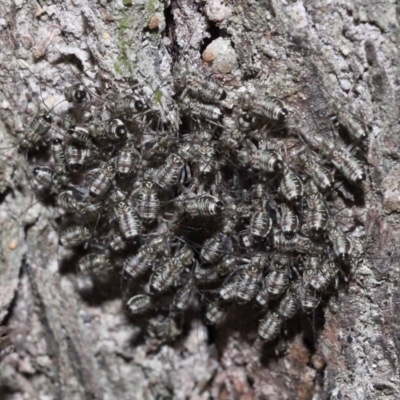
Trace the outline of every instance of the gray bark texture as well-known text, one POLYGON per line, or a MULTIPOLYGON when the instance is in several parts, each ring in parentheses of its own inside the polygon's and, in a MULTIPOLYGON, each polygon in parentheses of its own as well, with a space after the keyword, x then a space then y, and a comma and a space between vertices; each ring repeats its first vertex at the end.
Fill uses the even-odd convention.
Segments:
POLYGON ((400 399, 399 268, 400 191, 399 136, 399 6, 393 1, 223 0, 176 0, 170 4, 152 0, 116 1, 98 0, 36 1, 0 0, 0 198, 1 242, 0 273, 0 324, 4 326, 0 343, 0 398, 9 400, 30 399, 288 399, 400 399), (329 95, 329 100, 361 118, 369 130, 365 200, 356 210, 365 227, 364 251, 346 286, 340 289, 336 304, 304 317, 301 326, 278 351, 256 340, 256 333, 241 328, 239 321, 230 321, 214 329, 213 341, 198 314, 193 316, 189 332, 171 345, 150 337, 139 341, 138 328, 123 314, 121 297, 92 302, 79 294, 88 283, 76 275, 71 254, 60 248, 54 220, 58 211, 55 206, 38 200, 29 174, 30 166, 16 144, 27 123, 45 105, 50 108, 62 100, 60 92, 52 89, 63 82, 76 81, 77 68, 64 60, 79 60, 81 78, 89 88, 97 78, 106 89, 124 93, 138 80, 159 96, 160 113, 177 125, 178 115, 174 101, 171 68, 176 57, 182 62, 188 62, 223 81, 227 87, 239 88, 248 75, 257 74, 261 86, 271 95, 288 100, 295 111, 292 124, 305 131, 311 131, 306 110, 301 109, 305 85, 313 80, 329 95), (306 66, 310 60, 319 68, 317 76, 306 66), (207 37, 211 43, 202 54, 200 46, 207 37))

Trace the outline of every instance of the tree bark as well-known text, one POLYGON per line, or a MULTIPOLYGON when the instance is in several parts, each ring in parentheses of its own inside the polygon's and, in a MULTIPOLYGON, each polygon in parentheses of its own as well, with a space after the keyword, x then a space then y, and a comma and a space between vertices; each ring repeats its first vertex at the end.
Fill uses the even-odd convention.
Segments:
POLYGON ((83 0, 27 2, 3 0, 0 5, 0 115, 1 153, 0 210, 2 251, 0 266, 0 323, 7 326, 15 351, 5 357, 0 367, 0 397, 8 399, 160 399, 398 399, 400 395, 400 341, 398 317, 400 300, 397 288, 399 277, 398 259, 400 198, 398 141, 399 95, 399 6, 388 1, 292 1, 210 0, 205 3, 178 0, 169 4, 156 1, 133 1, 130 6, 104 0, 93 2, 83 0), (285 348, 272 348, 259 342, 252 324, 243 327, 238 320, 245 316, 239 314, 219 327, 207 330, 195 312, 189 333, 172 345, 149 340, 141 341, 138 327, 128 321, 122 310, 122 299, 114 298, 95 303, 78 294, 83 284, 64 259, 73 261, 72 255, 59 248, 54 219, 58 212, 55 206, 39 200, 29 177, 30 166, 16 144, 29 121, 45 105, 50 109, 61 100, 59 83, 75 79, 78 71, 87 85, 98 79, 103 87, 123 93, 137 80, 151 88, 150 96, 158 95, 160 113, 178 127, 179 119, 174 94, 171 67, 176 59, 199 66, 234 90, 258 82, 257 89, 287 100, 294 112, 291 128, 306 136, 312 134, 310 112, 302 105, 310 99, 305 87, 320 87, 329 104, 338 104, 361 118, 368 127, 368 175, 363 201, 349 212, 363 221, 365 229, 364 250, 345 287, 340 289, 335 312, 333 303, 314 314, 288 322, 285 348), (212 43, 202 55, 202 39, 212 43), (309 69, 310 62, 318 67, 317 76, 309 69))

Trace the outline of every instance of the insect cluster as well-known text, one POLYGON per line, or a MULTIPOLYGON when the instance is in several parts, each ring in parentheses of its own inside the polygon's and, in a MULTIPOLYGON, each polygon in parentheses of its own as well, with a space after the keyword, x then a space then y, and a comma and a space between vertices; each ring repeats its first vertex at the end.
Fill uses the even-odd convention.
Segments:
POLYGON ((364 165, 356 155, 365 145, 366 131, 356 119, 315 96, 311 85, 307 106, 322 139, 317 147, 308 142, 309 137, 293 127, 291 115, 296 112, 289 102, 244 88, 229 90, 188 64, 179 65, 173 68, 176 101, 181 121, 178 131, 160 116, 143 87, 136 85, 129 96, 104 98, 90 90, 81 81, 71 82, 63 91, 69 108, 61 114, 49 109, 33 119, 19 143, 33 164, 32 174, 39 191, 54 196, 62 214, 59 245, 84 252, 77 265, 79 272, 105 282, 111 275, 120 277, 126 311, 131 315, 168 314, 169 324, 177 316, 198 302, 204 305, 204 317, 208 324, 220 324, 230 309, 250 303, 259 322, 258 335, 267 342, 279 336, 285 322, 300 312, 312 312, 319 304, 337 291, 340 279, 345 279, 358 260, 351 234, 358 229, 341 222, 337 206, 347 190, 361 196, 366 175, 364 165), (49 161, 44 161, 45 148, 49 150, 49 161), (228 98, 235 106, 230 108, 225 105, 228 98), (347 132, 345 140, 340 130, 347 132))

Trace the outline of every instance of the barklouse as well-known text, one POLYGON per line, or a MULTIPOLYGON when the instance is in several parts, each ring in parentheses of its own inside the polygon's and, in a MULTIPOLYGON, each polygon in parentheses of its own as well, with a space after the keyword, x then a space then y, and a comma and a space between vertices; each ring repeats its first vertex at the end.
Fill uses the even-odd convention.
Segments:
POLYGON ((308 229, 311 235, 319 235, 323 234, 327 230, 329 222, 329 213, 322 198, 321 194, 314 194, 307 196, 307 221, 308 229))
POLYGON ((304 156, 303 160, 305 161, 304 166, 306 172, 322 192, 325 192, 332 189, 334 181, 333 176, 329 169, 320 164, 313 158, 308 158, 304 156))
POLYGON ((237 292, 237 288, 240 283, 241 278, 239 273, 235 275, 230 277, 223 283, 219 289, 218 293, 222 300, 227 301, 231 301, 235 299, 236 297, 237 292))
POLYGON ((112 185, 115 174, 115 168, 113 164, 106 164, 99 169, 96 173, 95 176, 90 184, 89 188, 89 192, 91 196, 96 197, 101 197, 105 195, 110 189, 112 185))
POLYGON ((293 170, 286 166, 284 169, 282 178, 280 184, 280 192, 288 202, 296 202, 300 200, 303 195, 304 190, 303 188, 303 184, 301 180, 298 176, 293 170))
POLYGON ((59 243, 63 246, 68 248, 81 245, 87 242, 92 236, 91 232, 86 226, 77 226, 71 227, 64 230, 60 233, 59 243))
POLYGON ((223 203, 216 197, 209 194, 204 194, 197 196, 190 192, 187 197, 184 195, 175 200, 177 208, 192 217, 211 217, 221 213, 224 209, 223 203))
POLYGON ((288 205, 284 203, 280 204, 281 211, 280 214, 280 227, 281 231, 285 237, 285 238, 290 239, 298 231, 299 225, 299 220, 296 214, 292 208, 288 205))
POLYGON ((342 261, 348 261, 351 256, 352 250, 352 243, 342 231, 339 227, 334 227, 328 231, 328 236, 333 248, 333 251, 336 257, 342 261))
POLYGON ((129 299, 126 304, 126 307, 129 313, 133 315, 143 313, 150 310, 154 305, 154 298, 147 294, 138 294, 129 299))
POLYGON ((281 265, 278 263, 274 263, 271 268, 271 270, 265 278, 264 283, 265 288, 271 296, 279 296, 284 293, 287 288, 289 284, 289 276, 288 267, 285 265, 281 265))
POLYGON ((44 114, 43 115, 39 115, 33 118, 33 119, 24 133, 24 138, 21 140, 20 145, 22 148, 31 149, 39 145, 43 141, 44 137, 51 127, 53 120, 50 114, 44 114))
POLYGON ((64 89, 64 95, 67 101, 71 103, 76 103, 81 104, 86 101, 88 100, 88 93, 85 86, 82 84, 75 84, 64 89))
POLYGON ((287 290, 285 294, 280 301, 278 308, 279 313, 284 319, 288 319, 292 318, 295 314, 297 310, 297 301, 295 296, 290 290, 287 290))
POLYGON ((60 174, 66 173, 67 163, 65 155, 64 150, 63 140, 59 138, 56 138, 51 141, 51 146, 54 163, 54 168, 57 173, 62 173, 60 174))
POLYGON ((345 112, 341 109, 338 113, 337 116, 341 124, 343 124, 346 128, 349 133, 350 137, 355 141, 361 141, 366 140, 368 136, 366 128, 362 126, 362 125, 356 118, 345 112))
POLYGON ((177 65, 173 68, 173 74, 175 81, 175 83, 179 90, 185 89, 181 96, 184 96, 187 90, 191 96, 196 99, 208 103, 215 103, 225 99, 226 97, 226 92, 217 82, 210 77, 205 76, 196 71, 190 64, 177 65))
POLYGON ((317 308, 321 300, 321 295, 316 290, 312 288, 308 285, 303 282, 297 282, 292 285, 292 289, 296 295, 301 305, 303 310, 307 313, 312 312, 316 308, 317 308))
POLYGON ((228 237, 222 233, 217 233, 216 235, 206 240, 202 247, 200 254, 200 258, 203 262, 208 263, 214 263, 218 261, 228 250, 230 246, 228 237))
POLYGON ((255 300, 261 307, 265 308, 268 304, 269 300, 270 302, 271 297, 267 289, 263 283, 261 283, 261 286, 255 298, 255 300))
POLYGON ((84 128, 85 127, 71 126, 73 127, 69 128, 65 135, 65 138, 66 142, 70 143, 74 143, 90 148, 92 147, 91 137, 90 137, 88 129, 84 128))
POLYGON ((357 185, 361 185, 366 179, 366 175, 364 167, 361 161, 349 152, 346 148, 342 147, 336 147, 334 143, 327 139, 323 144, 321 148, 324 155, 329 158, 329 159, 334 166, 350 183, 357 185))
POLYGON ((240 261, 239 257, 235 255, 228 254, 228 255, 223 256, 219 263, 215 266, 217 272, 219 276, 225 276, 235 272, 239 265, 240 261))
POLYGON ((138 196, 137 205, 138 213, 140 217, 144 222, 149 223, 153 222, 157 218, 160 206, 160 202, 156 188, 153 182, 146 181, 142 183, 138 196))
POLYGON ((129 175, 132 172, 136 162, 136 160, 140 159, 140 155, 131 143, 127 143, 119 149, 114 159, 115 165, 116 173, 123 176, 129 175))
POLYGON ((249 112, 266 119, 278 121, 283 121, 286 117, 288 113, 283 102, 277 98, 268 96, 262 99, 260 99, 255 96, 250 96, 247 92, 241 96, 240 100, 239 100, 243 110, 249 112))
POLYGON ((128 132, 126 127, 123 121, 118 118, 113 118, 115 119, 106 120, 93 123, 89 126, 89 131, 92 137, 98 140, 120 140, 126 138, 128 132))
POLYGON ((119 252, 124 251, 127 247, 127 243, 119 232, 113 232, 110 236, 110 240, 108 245, 111 251, 115 252, 119 252))
POLYGON ((227 313, 227 311, 224 307, 224 306, 217 303, 209 303, 206 308, 205 317, 207 323, 210 324, 217 324, 221 322, 225 317, 227 313))
POLYGON ((92 150, 89 148, 78 144, 72 143, 67 143, 65 146, 64 153, 66 165, 68 170, 72 172, 77 172, 81 171, 86 164, 92 159, 92 150))
POLYGON ((118 116, 126 116, 127 118, 131 118, 137 115, 145 112, 149 110, 150 108, 144 97, 139 94, 134 92, 134 93, 130 95, 123 98, 117 98, 111 101, 109 104, 110 109, 118 116))
POLYGON ((279 335, 283 321, 281 316, 276 312, 270 312, 259 322, 258 332, 259 336, 264 340, 268 342, 274 339, 279 335))
POLYGON ((34 178, 38 184, 39 185, 44 189, 50 189, 56 182, 57 175, 50 167, 44 166, 38 166, 33 169, 33 174, 34 178))
POLYGON ((250 226, 249 228, 250 234, 256 237, 260 237, 264 238, 267 237, 270 232, 272 228, 272 222, 267 212, 263 211, 256 211, 252 216, 250 222, 250 226))
POLYGON ((111 270, 112 267, 110 261, 108 253, 89 253, 80 259, 78 263, 78 268, 81 273, 95 276, 99 276, 104 274, 111 270))
POLYGON ((284 167, 282 157, 277 151, 273 150, 259 150, 251 146, 251 148, 247 150, 248 149, 241 150, 237 153, 237 157, 239 162, 242 166, 248 166, 252 168, 257 169, 269 173, 276 173, 281 171, 284 167))
POLYGON ((164 292, 170 288, 173 284, 175 280, 184 269, 192 264, 194 256, 194 252, 189 247, 185 246, 175 256, 165 261, 164 264, 159 267, 155 270, 151 276, 149 281, 150 287, 154 292, 159 293, 164 292))
POLYGON ((167 158, 164 164, 156 170, 152 172, 148 178, 156 183, 159 188, 163 190, 167 190, 171 188, 178 183, 178 178, 184 166, 184 163, 181 157, 176 154, 170 154, 167 158))
POLYGON ((134 255, 127 257, 124 262, 124 271, 132 278, 136 278, 144 274, 151 269, 152 266, 157 257, 165 253, 166 240, 166 236, 160 236, 156 237, 149 242, 141 246, 138 252, 134 255))
POLYGON ((174 296, 172 303, 173 308, 179 310, 183 311, 187 309, 189 306, 196 290, 196 287, 192 278, 190 281, 185 284, 182 288, 178 290, 174 296))
POLYGON ((262 271, 262 269, 258 263, 252 263, 246 266, 245 265, 243 272, 239 275, 238 282, 236 288, 236 298, 239 303, 246 303, 252 300, 257 294, 262 271))
POLYGON ((328 288, 335 278, 338 269, 332 260, 324 260, 326 261, 319 260, 319 264, 316 268, 308 269, 304 272, 303 277, 303 282, 307 284, 312 288, 319 292, 324 291, 328 288))
POLYGON ((136 238, 140 234, 141 226, 140 221, 137 215, 132 206, 129 202, 120 202, 115 205, 114 210, 117 220, 119 230, 124 239, 129 240, 136 238))
POLYGON ((223 114, 220 108, 214 105, 207 104, 203 104, 195 101, 196 100, 191 100, 186 97, 181 100, 181 110, 184 115, 194 115, 200 118, 205 118, 203 119, 213 121, 217 121, 222 120, 223 114))

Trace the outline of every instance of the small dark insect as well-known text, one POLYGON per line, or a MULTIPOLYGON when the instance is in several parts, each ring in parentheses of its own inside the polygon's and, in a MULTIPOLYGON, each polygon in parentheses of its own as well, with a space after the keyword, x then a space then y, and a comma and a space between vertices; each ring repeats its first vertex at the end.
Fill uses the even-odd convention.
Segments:
POLYGON ((202 263, 196 263, 195 266, 194 270, 194 274, 196 281, 196 283, 208 283, 218 281, 220 280, 220 277, 213 267, 213 266, 201 264, 202 263))
POLYGON ((129 240, 136 238, 140 234, 141 226, 140 221, 135 212, 133 208, 129 203, 125 202, 120 202, 115 205, 114 210, 117 220, 119 230, 124 239, 129 240))
POLYGON ((300 200, 303 195, 303 185, 300 179, 289 167, 285 167, 282 178, 280 184, 280 189, 281 193, 287 201, 292 202, 296 202, 300 200))
POLYGON ((188 64, 177 64, 173 70, 173 74, 176 86, 180 89, 185 89, 181 96, 184 97, 186 90, 194 98, 207 103, 214 103, 226 99, 226 92, 218 83, 211 78, 201 74, 188 64))
POLYGON ((152 265, 158 256, 165 252, 166 240, 164 236, 153 238, 149 243, 142 245, 137 254, 130 256, 125 260, 124 265, 124 271, 132 278, 136 278, 144 274, 151 269, 152 265))
POLYGON ((117 173, 123 176, 129 175, 132 171, 134 167, 137 160, 140 159, 140 155, 138 151, 134 147, 131 143, 127 143, 120 148, 115 158, 114 157, 115 168, 117 173))
POLYGON ((217 234, 210 238, 205 241, 201 250, 200 254, 200 258, 203 262, 210 263, 214 263, 218 261, 224 254, 224 250, 226 251, 229 245, 229 241, 227 236, 221 233, 217 233, 217 234))
POLYGON ((268 288, 263 285, 262 283, 260 289, 255 298, 255 300, 261 307, 265 308, 268 304, 269 300, 270 302, 271 297, 267 289, 268 288))
POLYGON ((70 143, 74 143, 90 148, 91 146, 91 137, 90 137, 88 129, 84 128, 85 127, 71 126, 73 127, 69 128, 65 136, 65 138, 66 142, 70 143))
POLYGON ((92 152, 90 148, 73 143, 67 143, 64 150, 64 153, 67 169, 72 172, 76 172, 82 170, 86 163, 92 159, 92 152))
POLYGON ((267 237, 270 232, 272 228, 272 222, 267 212, 262 211, 257 211, 251 217, 249 230, 251 235, 264 238, 267 237))
POLYGON ((157 218, 160 206, 160 201, 154 183, 147 181, 142 183, 138 196, 137 205, 138 209, 138 213, 140 217, 144 222, 151 223, 157 218))
POLYGON ((64 149, 63 140, 58 138, 56 138, 51 141, 51 146, 54 162, 54 168, 57 174, 62 174, 66 173, 67 163, 66 158, 64 153, 64 149))
POLYGON ((292 318, 295 314, 297 310, 297 302, 296 298, 293 293, 289 290, 288 290, 280 301, 278 308, 279 313, 284 319, 288 319, 292 318))
POLYGON ((340 122, 345 126, 349 133, 351 138, 355 141, 362 141, 366 139, 367 139, 368 135, 367 136, 367 131, 361 124, 357 119, 344 112, 340 110, 337 115, 340 122))
POLYGON ((223 203, 216 197, 209 194, 202 194, 204 195, 197 196, 193 195, 189 197, 183 196, 178 197, 175 201, 177 208, 184 212, 192 217, 210 217, 215 216, 222 212, 224 209, 223 203))
POLYGON ((260 115, 268 119, 279 121, 283 121, 287 115, 287 111, 282 101, 276 98, 272 97, 267 97, 262 101, 253 103, 251 109, 253 113, 260 115))
POLYGON ((120 233, 118 232, 113 232, 109 242, 109 247, 111 251, 118 252, 124 251, 127 247, 127 243, 120 233))
POLYGON ((307 205, 308 209, 307 214, 307 223, 310 236, 319 236, 327 230, 329 222, 329 213, 320 194, 313 194, 307 197, 307 205))
POLYGON ((35 167, 32 172, 33 172, 34 178, 39 185, 44 189, 48 189, 52 187, 56 182, 56 179, 57 175, 50 167, 44 166, 38 166, 40 167, 35 167))
POLYGON ((302 282, 297 282, 292 285, 292 289, 297 296, 300 303, 302 307, 305 312, 312 312, 316 308, 317 308, 319 304, 321 299, 321 295, 314 289, 310 287, 302 282))
POLYGON ((239 303, 246 303, 250 301, 257 295, 259 284, 261 277, 262 269, 256 264, 251 263, 244 268, 243 272, 239 275, 238 282, 236 286, 236 298, 239 303))
POLYGON ((289 275, 287 266, 283 265, 283 266, 278 263, 274 263, 271 268, 271 270, 265 278, 264 285, 269 294, 276 297, 282 295, 286 290, 289 285, 289 275))
POLYGON ((282 232, 276 231, 273 236, 274 244, 274 248, 282 253, 286 254, 295 253, 303 253, 305 254, 309 252, 317 252, 318 254, 319 249, 317 246, 313 246, 313 244, 309 238, 305 236, 297 234, 292 237, 293 238, 288 239, 284 236, 282 232))
POLYGON ((114 166, 111 164, 106 164, 100 168, 91 183, 89 187, 89 192, 91 196, 96 197, 101 197, 105 195, 111 187, 116 172, 114 166))
POLYGON ((356 185, 361 185, 365 181, 366 177, 365 171, 363 166, 360 160, 354 156, 343 147, 336 148, 335 144, 328 140, 326 140, 321 147, 321 150, 326 157, 330 159, 331 163, 335 166, 348 181, 356 185))
POLYGON ((128 134, 128 131, 124 123, 121 119, 116 118, 107 120, 102 121, 94 122, 90 125, 89 124, 89 129, 90 135, 94 138, 98 140, 113 140, 111 141, 120 140, 126 138, 128 134))
POLYGON ((75 84, 64 89, 64 95, 67 101, 80 104, 87 100, 88 97, 86 89, 84 85, 82 84, 75 84))
POLYGON ((221 322, 225 317, 227 313, 226 309, 221 305, 217 303, 209 303, 206 308, 205 316, 206 322, 206 323, 211 324, 217 324, 221 322))
POLYGON ((241 165, 246 166, 263 171, 269 173, 275 173, 281 171, 283 168, 283 161, 281 156, 278 152, 274 150, 269 150, 248 149, 244 150, 240 150, 237 154, 237 157, 241 165))
POLYGON ((240 132, 248 132, 254 128, 255 122, 254 118, 251 113, 247 112, 243 113, 238 113, 236 119, 236 125, 240 132))
POLYGON ((283 203, 279 205, 281 209, 280 222, 280 227, 283 234, 285 238, 290 239, 297 231, 299 227, 299 222, 298 218, 296 214, 291 207, 283 203))
POLYGON ((146 294, 140 294, 134 296, 127 301, 126 307, 130 314, 134 315, 143 313, 153 308, 154 304, 154 300, 150 295, 146 294))
POLYGON ((182 99, 181 104, 181 110, 184 115, 193 115, 212 121, 217 121, 222 120, 223 114, 220 108, 214 105, 205 104, 199 103, 193 100, 191 100, 187 98, 182 99))
POLYGON ((194 253, 189 247, 185 246, 178 252, 177 255, 168 260, 154 271, 150 278, 150 288, 155 292, 159 293, 164 292, 172 286, 174 281, 179 274, 187 267, 191 265, 193 261, 194 253))
POLYGON ((129 118, 138 114, 143 113, 149 110, 149 106, 143 97, 139 96, 139 95, 135 93, 131 95, 121 99, 116 99, 110 102, 109 106, 114 113, 121 116, 125 116, 129 118))
POLYGON ((183 159, 176 154, 170 154, 167 158, 164 164, 159 169, 155 170, 152 177, 155 182, 161 189, 166 190, 171 188, 178 183, 178 178, 184 165, 183 159))
POLYGON ((306 270, 303 274, 303 282, 308 285, 313 289, 320 292, 324 291, 328 288, 335 278, 338 269, 334 263, 330 260, 323 261, 319 259, 319 265, 311 269, 306 270))
POLYGON ((78 268, 81 273, 95 276, 99 276, 104 274, 111 270, 111 266, 109 258, 108 253, 89 253, 80 259, 78 264, 78 268))
POLYGON ((221 260, 216 266, 216 272, 217 272, 219 276, 225 276, 234 272, 237 270, 240 260, 237 256, 229 254, 228 254, 224 256, 223 256, 221 260))
POLYGON ((366 175, 363 167, 360 160, 355 157, 344 149, 339 149, 333 151, 331 160, 333 165, 338 169, 349 182, 359 185, 366 180, 366 175))
POLYGON ((352 244, 345 234, 344 234, 339 227, 335 227, 328 231, 328 236, 331 243, 333 247, 333 251, 336 257, 343 261, 348 261, 351 256, 352 250, 352 244))
POLYGON ((87 242, 92 236, 90 230, 86 227, 77 225, 77 226, 71 227, 61 232, 59 242, 63 246, 69 248, 81 245, 87 242))
POLYGON ((236 298, 237 290, 239 284, 241 279, 240 274, 236 274, 225 281, 219 289, 218 292, 221 299, 225 301, 231 301, 235 299, 236 298))
POLYGON ((283 321, 281 316, 276 312, 270 312, 260 321, 258 329, 258 333, 261 338, 267 342, 272 340, 277 337, 280 332, 283 321))
POLYGON ((196 287, 192 278, 188 283, 185 284, 182 288, 178 290, 174 296, 172 303, 173 308, 179 310, 183 311, 187 309, 189 306, 196 290, 196 287))
POLYGON ((34 118, 24 133, 24 138, 21 140, 20 145, 22 148, 31 149, 40 144, 44 138, 44 137, 49 130, 52 124, 52 119, 51 115, 47 114, 43 114, 35 117, 34 118))
POLYGON ((264 118, 271 120, 279 121, 283 121, 286 117, 288 113, 283 102, 277 98, 268 96, 261 100, 257 98, 253 97, 246 93, 240 99, 240 103, 244 111, 250 112, 264 118))
POLYGON ((331 172, 325 167, 321 165, 312 158, 302 158, 305 162, 304 167, 307 174, 311 177, 314 182, 323 193, 333 188, 333 177, 331 172))

